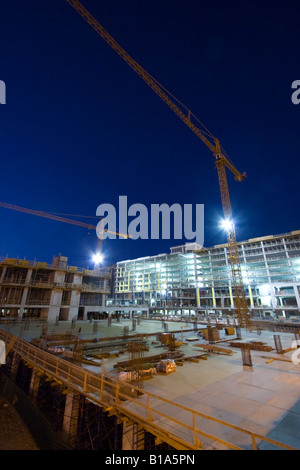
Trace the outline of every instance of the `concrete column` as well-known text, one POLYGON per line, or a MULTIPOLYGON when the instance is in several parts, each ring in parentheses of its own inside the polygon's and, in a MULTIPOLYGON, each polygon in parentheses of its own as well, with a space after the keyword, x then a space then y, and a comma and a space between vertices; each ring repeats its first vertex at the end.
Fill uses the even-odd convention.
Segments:
POLYGON ((26 276, 25 283, 28 284, 30 282, 32 274, 33 269, 28 269, 26 276))
POLYGON ((77 319, 79 310, 80 294, 80 292, 75 290, 71 292, 69 315, 68 321, 69 320, 70 321, 74 319, 77 319))
POLYGON ((294 291, 297 302, 298 310, 300 310, 300 298, 299 294, 298 287, 297 285, 294 285, 294 291))
POLYGON ((263 255, 264 260, 267 273, 268 279, 269 284, 271 284, 271 280, 270 273, 267 260, 265 252, 264 247, 263 241, 260 242, 261 248, 263 255))
POLYGON ((79 395, 70 393, 66 395, 66 398, 64 414, 62 432, 64 436, 66 436, 68 442, 76 441, 77 431, 77 426, 79 410, 79 403, 80 397, 79 395))
POLYGON ((127 424, 126 421, 123 425, 122 447, 122 451, 125 450, 144 450, 144 431, 142 427, 136 424, 127 424))
POLYGON ((122 450, 135 450, 134 447, 134 438, 133 440, 134 434, 134 425, 130 424, 129 426, 125 421, 123 424, 122 444, 122 450))
POLYGON ((83 320, 86 321, 87 319, 87 310, 85 306, 81 306, 83 309, 83 320))
POLYGON ((35 401, 37 396, 40 383, 40 376, 38 375, 37 374, 35 370, 33 370, 32 373, 32 375, 29 387, 29 394, 34 401, 35 401))
POLYGON ((26 303, 28 292, 29 289, 26 286, 23 290, 21 302, 18 317, 21 318, 23 317, 23 315, 26 303))
MULTIPOLYGON (((287 260, 288 260, 288 264, 290 271, 291 276, 294 281, 296 280, 295 275, 295 274, 292 263, 291 262, 288 251, 284 238, 282 238, 282 241, 284 248, 287 260)), ((299 304, 298 305, 299 307, 299 304)))
MULTIPOLYGON (((106 304, 106 299, 110 297, 110 295, 108 294, 102 294, 101 306, 104 307, 106 304)), ((113 280, 103 279, 103 286, 105 290, 110 286, 110 281, 113 282, 113 280)), ((129 286, 128 287, 129 289, 129 286)))
POLYGON ((270 283, 269 289, 270 289, 271 300, 272 306, 272 310, 273 308, 274 312, 277 307, 277 300, 275 296, 274 289, 274 288, 270 283))
MULTIPOLYGON (((28 291, 30 289, 27 287, 25 287, 23 291, 18 317, 22 319, 26 303, 28 291)), ((28 285, 30 282, 32 274, 33 269, 28 269, 26 274, 25 285, 28 285)))
POLYGON ((53 289, 51 293, 50 304, 48 317, 48 321, 54 323, 56 319, 59 315, 60 314, 61 302, 63 291, 59 289, 53 289))
POLYGON ((0 277, 0 285, 3 281, 4 277, 6 273, 7 268, 8 267, 4 266, 0 277))

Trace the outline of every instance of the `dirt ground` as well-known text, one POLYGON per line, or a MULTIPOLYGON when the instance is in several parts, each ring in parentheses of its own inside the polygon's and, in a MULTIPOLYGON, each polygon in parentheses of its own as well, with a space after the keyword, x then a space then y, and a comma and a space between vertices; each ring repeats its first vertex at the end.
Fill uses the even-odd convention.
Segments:
POLYGON ((4 398, 0 396, 0 451, 5 450, 39 450, 39 449, 29 430, 12 404, 11 404, 4 398))

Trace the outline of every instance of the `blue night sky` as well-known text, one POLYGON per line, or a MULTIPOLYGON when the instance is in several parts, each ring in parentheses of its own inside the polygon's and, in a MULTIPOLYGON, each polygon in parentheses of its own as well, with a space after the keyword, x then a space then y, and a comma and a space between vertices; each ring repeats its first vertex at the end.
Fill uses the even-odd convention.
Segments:
MULTIPOLYGON (((65 0, 0 0, 1 11, 0 22, 1 53, 0 78, 6 85, 6 105, 1 105, 1 170, 0 201, 28 208, 56 213, 93 216, 77 219, 97 225, 96 210, 99 204, 110 203, 117 207, 119 195, 127 195, 129 204, 140 203, 150 208, 151 204, 205 204, 204 246, 226 242, 226 235, 218 227, 222 209, 217 173, 211 152, 171 110, 102 39, 65 0)), ((300 107, 292 103, 292 81, 300 80, 299 59, 299 1, 225 0, 81 0, 85 6, 134 59, 190 109, 220 141, 237 168, 248 175, 242 183, 236 182, 228 171, 228 181, 238 240, 300 229, 298 196, 300 143, 299 131, 300 107)), ((69 257, 69 264, 87 267, 96 245, 96 234, 83 228, 0 208, 0 256, 18 257, 50 262, 59 253, 69 257)), ((170 247, 186 240, 105 240, 106 266, 121 260, 168 252, 170 247)))

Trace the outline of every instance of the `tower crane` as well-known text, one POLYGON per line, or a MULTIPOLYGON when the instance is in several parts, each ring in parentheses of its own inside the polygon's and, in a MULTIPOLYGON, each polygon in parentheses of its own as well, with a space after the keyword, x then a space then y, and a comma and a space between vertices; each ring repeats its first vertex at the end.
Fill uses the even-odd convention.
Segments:
POLYGON ((100 262, 99 256, 102 254, 103 232, 105 232, 125 238, 130 238, 130 235, 111 231, 104 227, 103 223, 104 219, 102 218, 99 224, 96 226, 79 221, 59 216, 55 214, 43 211, 30 209, 11 204, 10 203, 0 202, 0 207, 1 207, 17 211, 50 219, 66 223, 83 227, 89 230, 96 230, 97 235, 98 237, 96 254, 100 262))
POLYGON ((144 81, 202 141, 209 149, 215 158, 224 216, 227 223, 226 227, 228 246, 228 256, 231 267, 235 299, 236 314, 241 327, 248 327, 250 324, 247 301, 245 293, 234 224, 232 221, 232 211, 228 186, 226 172, 226 168, 232 172, 236 181, 241 182, 246 176, 246 172, 242 173, 235 167, 221 147, 219 140, 210 133, 199 128, 191 121, 192 113, 184 106, 186 113, 175 103, 175 97, 171 94, 154 78, 126 52, 82 4, 79 0, 66 0, 84 19, 112 48, 144 81))

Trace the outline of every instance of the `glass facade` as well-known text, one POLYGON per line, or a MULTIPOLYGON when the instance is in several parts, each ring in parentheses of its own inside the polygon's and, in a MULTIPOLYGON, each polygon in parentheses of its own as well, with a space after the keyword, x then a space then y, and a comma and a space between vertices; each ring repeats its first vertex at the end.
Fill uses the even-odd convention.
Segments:
MULTIPOLYGON (((235 300, 227 244, 206 248, 197 248, 189 244, 171 248, 170 254, 166 254, 118 262, 115 275, 115 296, 106 304, 124 306, 144 306, 149 308, 151 313, 176 315, 193 314, 227 314, 234 313, 235 300)), ((252 316, 275 317, 298 317, 300 312, 300 230, 285 234, 252 239, 238 243, 241 268, 248 305, 252 316)))

